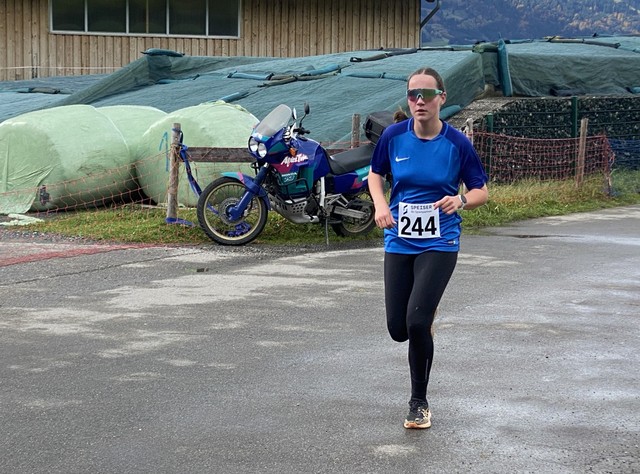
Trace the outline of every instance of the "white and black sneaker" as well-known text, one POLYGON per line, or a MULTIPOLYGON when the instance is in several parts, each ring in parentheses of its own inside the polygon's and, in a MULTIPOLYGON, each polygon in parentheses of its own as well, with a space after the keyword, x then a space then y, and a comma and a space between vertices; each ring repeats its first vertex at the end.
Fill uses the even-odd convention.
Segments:
POLYGON ((409 413, 404 422, 404 428, 411 429, 425 429, 431 427, 431 413, 427 402, 422 400, 416 400, 412 399, 409 403, 410 407, 409 413))

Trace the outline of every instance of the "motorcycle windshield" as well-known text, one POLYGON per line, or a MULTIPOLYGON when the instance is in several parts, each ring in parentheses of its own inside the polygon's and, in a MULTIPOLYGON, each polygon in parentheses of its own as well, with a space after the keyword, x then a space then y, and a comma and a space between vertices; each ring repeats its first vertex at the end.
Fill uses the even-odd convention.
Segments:
POLYGON ((275 135, 280 130, 287 125, 292 115, 292 110, 287 105, 281 104, 271 111, 256 127, 253 132, 254 136, 259 136, 256 138, 269 138, 275 135))

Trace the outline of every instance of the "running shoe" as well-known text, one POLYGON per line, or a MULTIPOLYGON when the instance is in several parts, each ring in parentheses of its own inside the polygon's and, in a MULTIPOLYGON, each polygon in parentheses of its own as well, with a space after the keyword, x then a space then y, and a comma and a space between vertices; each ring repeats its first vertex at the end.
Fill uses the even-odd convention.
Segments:
POLYGON ((431 414, 427 401, 416 400, 412 400, 409 402, 410 408, 409 413, 404 422, 404 428, 411 429, 425 429, 431 427, 431 414))

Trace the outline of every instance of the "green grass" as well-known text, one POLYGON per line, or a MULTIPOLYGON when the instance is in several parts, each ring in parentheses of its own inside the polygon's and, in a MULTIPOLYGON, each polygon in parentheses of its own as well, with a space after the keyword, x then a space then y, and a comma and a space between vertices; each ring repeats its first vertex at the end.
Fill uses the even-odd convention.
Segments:
POLYGON ((498 226, 525 219, 549 216, 563 215, 640 203, 640 172, 627 172, 615 177, 612 196, 605 192, 602 178, 591 178, 579 190, 573 181, 529 182, 521 182, 516 185, 502 186, 496 185, 490 187, 490 199, 486 205, 463 214, 464 220, 463 226, 468 232, 483 227, 498 226))
MULTIPOLYGON (((567 214, 640 203, 640 171, 614 174, 614 195, 610 196, 604 192, 602 178, 587 180, 579 191, 574 182, 523 182, 516 185, 490 185, 490 200, 486 205, 474 210, 463 212, 463 228, 466 233, 476 232, 482 228, 503 225, 523 219, 567 214)), ((127 205, 114 208, 51 214, 41 223, 24 226, 23 230, 77 237, 101 241, 159 244, 213 244, 197 225, 197 218, 194 209, 179 209, 178 217, 196 224, 194 227, 165 224, 166 210, 159 208, 152 208, 135 205, 127 205)), ((287 244, 315 244, 325 242, 324 226, 308 224, 309 225, 292 224, 272 211, 265 229, 255 243, 268 245, 287 244)), ((383 233, 376 228, 372 233, 359 239, 380 239, 383 233)), ((337 237, 329 228, 329 238, 332 243, 355 240, 337 237)))

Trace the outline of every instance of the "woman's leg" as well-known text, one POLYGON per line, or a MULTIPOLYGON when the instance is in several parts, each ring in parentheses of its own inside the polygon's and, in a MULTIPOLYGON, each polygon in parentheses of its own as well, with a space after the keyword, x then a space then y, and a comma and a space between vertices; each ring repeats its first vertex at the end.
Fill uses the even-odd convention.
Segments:
POLYGON ((385 304, 387 320, 387 327, 390 335, 393 340, 399 342, 403 342, 409 339, 407 328, 407 307, 413 286, 414 278, 414 261, 417 255, 407 255, 401 254, 385 253, 384 266, 384 278, 385 304))
POLYGON ((457 252, 424 252, 416 257, 413 263, 413 285, 406 309, 406 326, 409 342, 408 356, 411 375, 412 399, 426 401, 426 394, 433 357, 434 349, 431 329, 437 308, 453 272, 457 261, 457 252))

